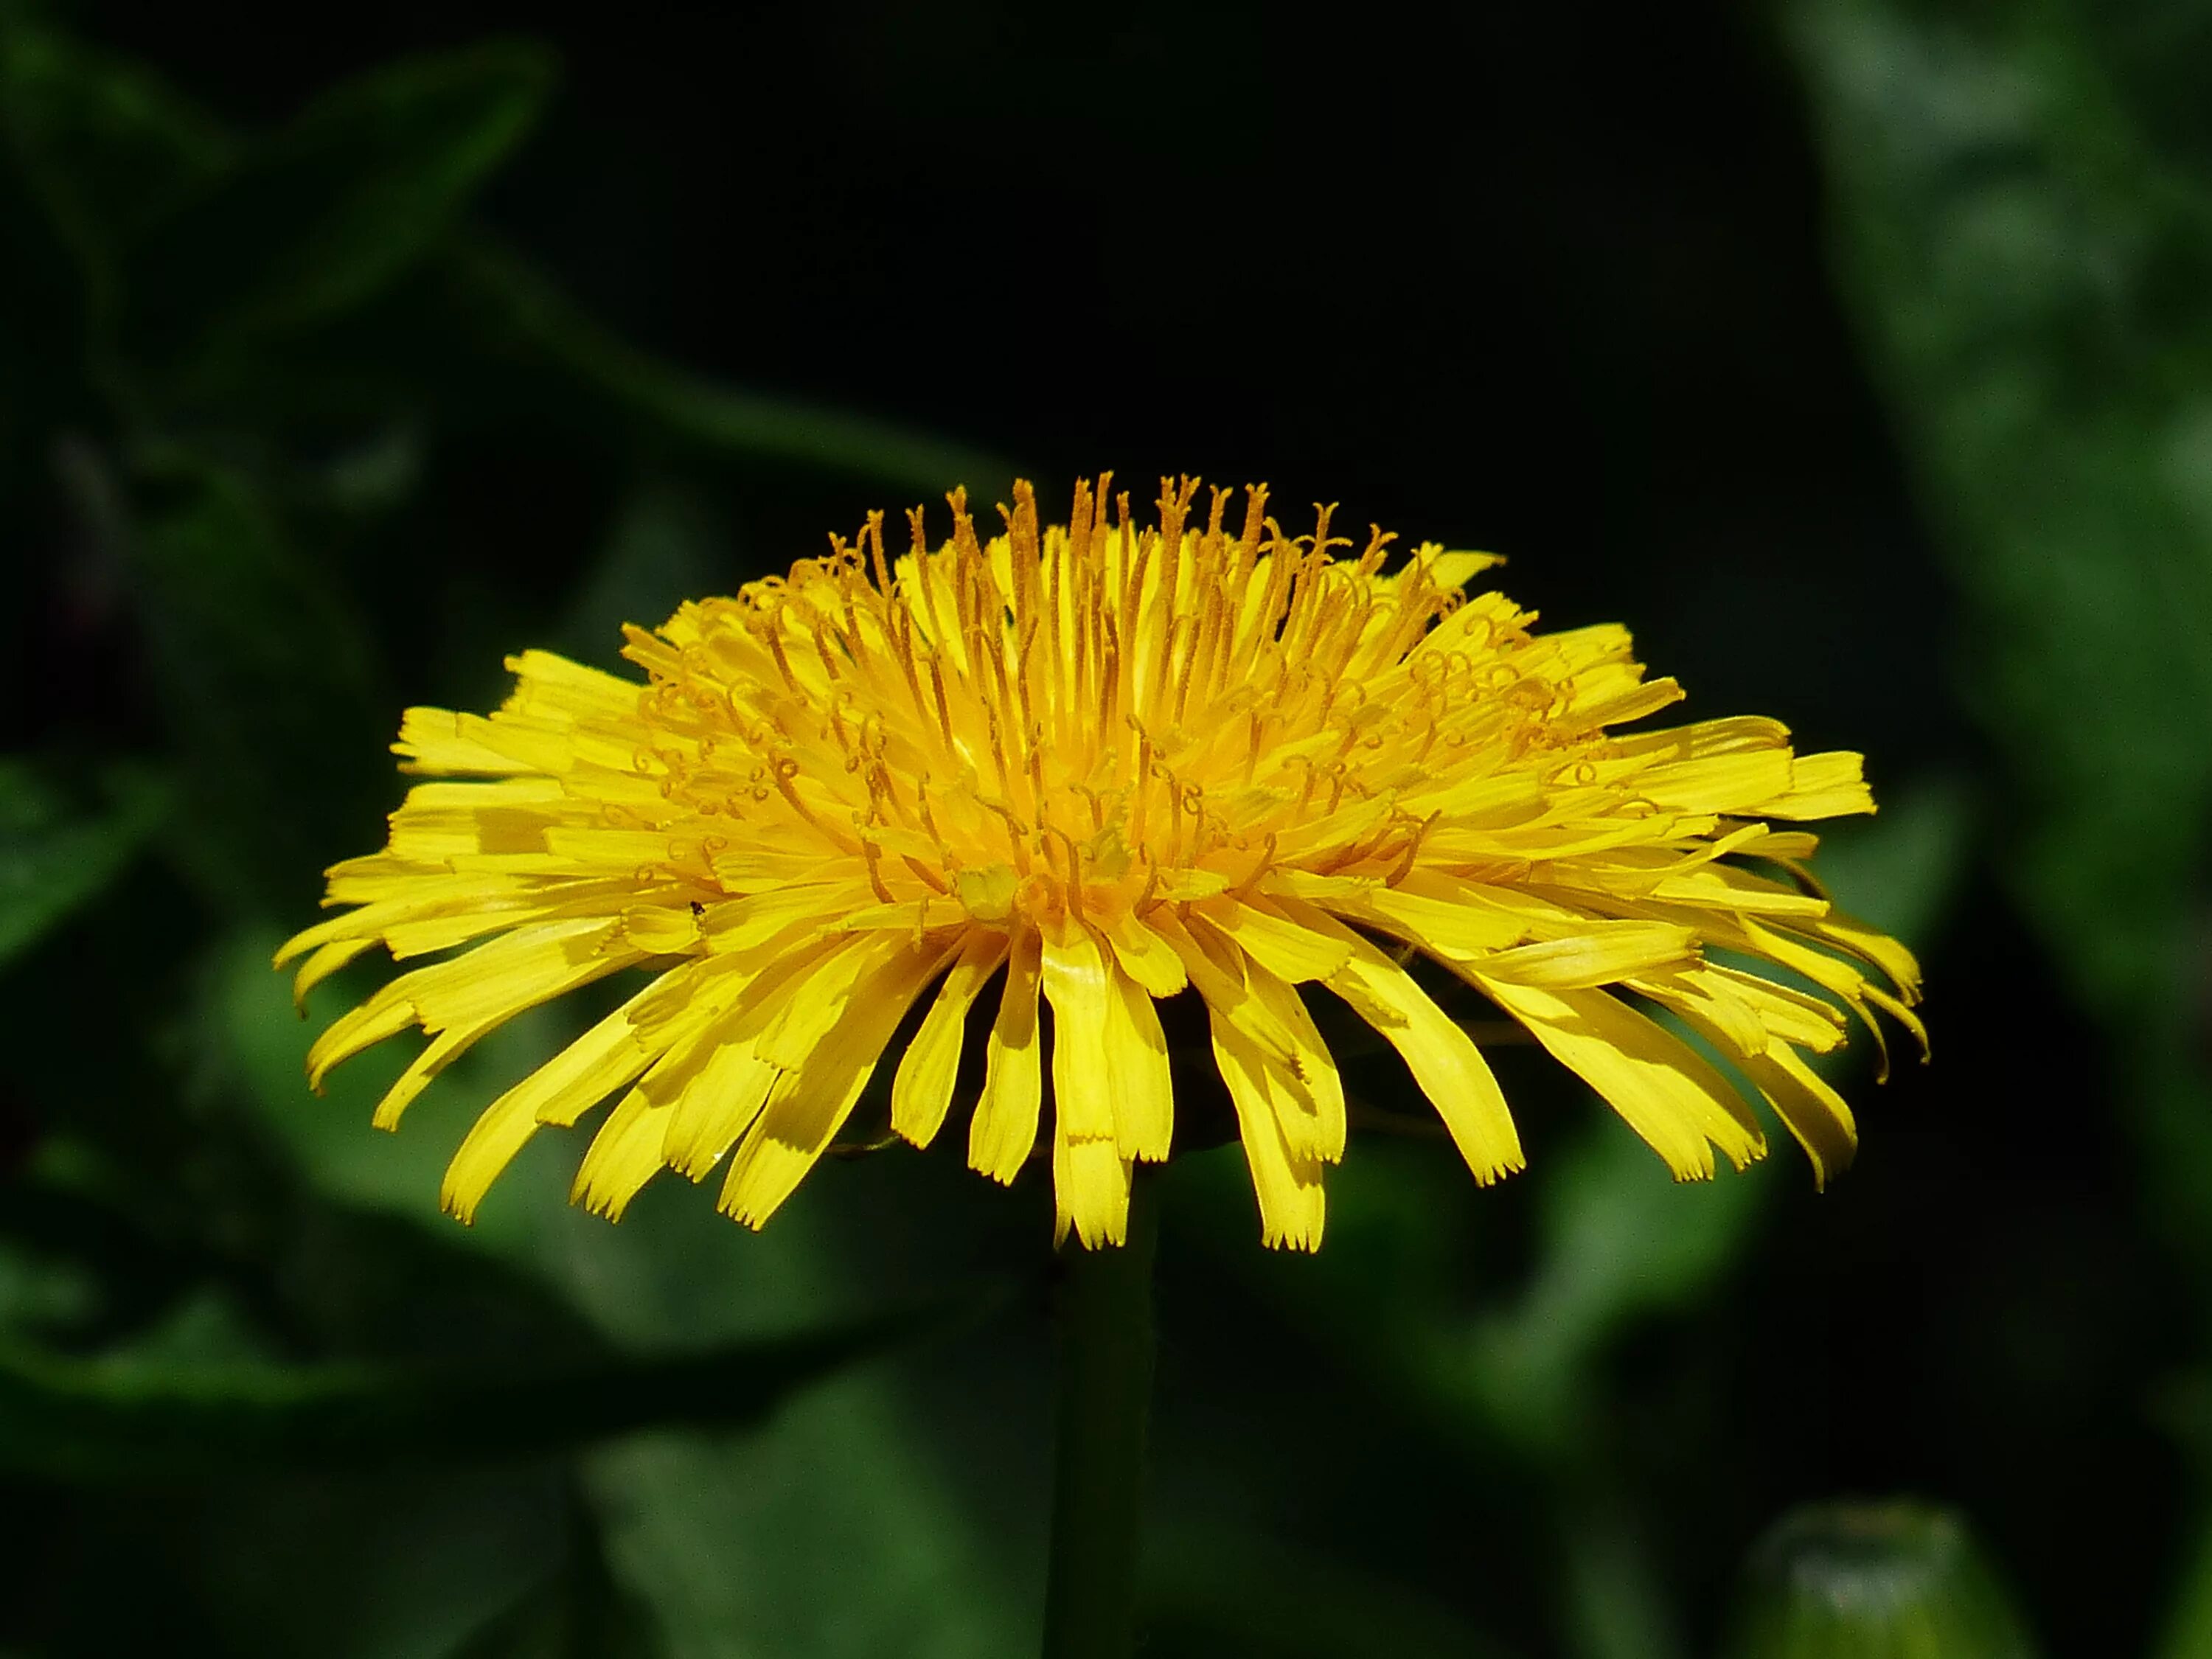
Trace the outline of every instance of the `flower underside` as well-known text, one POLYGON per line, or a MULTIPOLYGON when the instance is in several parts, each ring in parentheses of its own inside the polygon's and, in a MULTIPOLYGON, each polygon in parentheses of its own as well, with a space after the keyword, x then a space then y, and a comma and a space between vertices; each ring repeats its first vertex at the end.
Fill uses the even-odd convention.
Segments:
POLYGON ((726 1161, 720 1207, 757 1226, 836 1138, 910 1007, 927 999, 890 1091, 892 1129, 926 1146, 947 1120, 970 1008, 996 988, 969 1159, 1002 1182, 1048 1145, 1060 1230, 1093 1246, 1122 1238, 1133 1162, 1168 1156, 1176 1100, 1157 1001, 1192 991, 1202 1000, 1271 1244, 1313 1248, 1323 1231, 1322 1170, 1346 1149, 1346 1092, 1299 987, 1325 988, 1396 1048, 1481 1183, 1522 1166, 1514 1121, 1477 1043, 1407 973, 1394 941, 1440 963, 1586 1080, 1686 1180, 1761 1156, 1766 1141, 1748 1099, 1762 1097, 1826 1177, 1855 1146, 1850 1110, 1806 1061, 1844 1040, 1844 1012, 1887 1012, 1917 1035, 1917 967, 1902 945, 1832 908, 1805 869, 1815 837, 1768 823, 1873 811, 1856 754, 1796 756, 1778 722, 1744 717, 1620 735, 1682 695, 1671 679, 1646 680, 1621 627, 1534 633, 1533 614, 1462 585, 1496 560, 1424 545, 1386 571, 1389 537, 1285 536, 1254 489, 1234 529, 1221 490, 1197 522, 1194 480, 1163 487, 1155 525, 1139 527, 1105 480, 1077 489, 1069 525, 1043 526, 1026 483, 986 543, 955 492, 952 538, 932 550, 915 510, 909 552, 888 559, 878 514, 854 543, 626 636, 644 685, 535 650, 510 659, 517 690, 490 717, 410 708, 395 748, 422 782, 392 816, 388 848, 331 869, 326 903, 348 908, 288 943, 301 994, 377 943, 398 959, 454 952, 401 975, 326 1030, 310 1054, 310 1077, 412 1025, 430 1039, 378 1108, 386 1127, 441 1067, 519 1011, 634 966, 653 975, 641 991, 487 1109, 451 1164, 442 1199, 464 1220, 529 1136, 618 1097, 583 1158, 573 1196, 613 1216, 663 1167, 701 1179, 726 1161), (1650 1018, 1647 1006, 1674 1014, 1736 1077, 1650 1018), (1052 1009, 1048 1131, 1040 1009, 1052 1009))

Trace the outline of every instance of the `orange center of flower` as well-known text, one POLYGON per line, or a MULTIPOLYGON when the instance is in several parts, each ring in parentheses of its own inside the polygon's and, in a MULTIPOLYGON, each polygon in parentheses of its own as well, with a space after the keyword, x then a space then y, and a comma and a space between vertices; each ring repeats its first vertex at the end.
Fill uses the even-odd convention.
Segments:
POLYGON ((1018 915, 1050 933, 1073 921, 1111 927, 1156 902, 1249 892, 1273 864, 1389 874, 1410 869, 1434 817, 1404 810, 1399 797, 1461 772, 1519 762, 1547 741, 1559 690, 1549 681, 1522 679, 1503 652, 1524 635, 1518 615, 1465 629, 1443 648, 1414 651, 1459 601, 1457 582, 1487 560, 1424 546, 1403 572, 1379 574, 1390 537, 1376 530, 1357 560, 1336 558, 1326 507, 1311 537, 1286 538, 1251 491, 1239 532, 1224 527, 1226 493, 1216 490, 1203 529, 1190 521, 1194 483, 1162 490, 1157 526, 1133 526, 1124 493, 1109 523, 1104 481, 1079 486, 1069 525, 1041 527, 1032 492, 1018 485, 1004 535, 982 544, 958 496, 953 539, 932 551, 914 512, 911 551, 888 562, 877 514, 858 540, 729 598, 687 606, 659 635, 632 629, 628 653, 653 675, 641 712, 670 742, 638 758, 672 798, 731 828, 698 852, 742 892, 747 844, 860 861, 883 903, 915 905, 917 928, 965 920, 1003 926, 1018 915))

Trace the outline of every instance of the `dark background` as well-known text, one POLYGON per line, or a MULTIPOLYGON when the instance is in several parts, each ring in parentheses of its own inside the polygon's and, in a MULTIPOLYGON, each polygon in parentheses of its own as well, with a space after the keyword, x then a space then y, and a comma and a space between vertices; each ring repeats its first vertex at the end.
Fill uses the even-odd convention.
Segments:
POLYGON ((563 1029, 556 1016, 453 1069, 395 1141, 367 1130, 380 1057, 318 1102, 265 951, 312 914, 323 864, 373 847, 398 791, 381 748, 405 703, 483 707, 525 643, 609 660, 619 624, 783 567, 866 511, 1031 476, 1059 506, 1078 473, 1194 471, 1510 559, 1501 584, 1556 625, 1623 619, 1698 714, 1776 714, 1806 746, 1863 749, 1884 815, 1834 837, 1838 894, 1923 950, 1937 1059, 1878 1088, 1855 1054, 1860 1165, 1820 1195, 1794 1153, 1707 1189, 1677 1189, 1593 1100, 1513 1054, 1504 1067, 1535 1154, 1524 1179, 1480 1194, 1434 1141, 1358 1139, 1316 1260, 1265 1257, 1233 1152, 1179 1166, 1168 1194, 1146 1652, 1486 1653, 1661 1659, 1716 1650, 1753 1540, 1791 1504, 1844 1495, 1916 1494, 1968 1516, 2049 1653, 2212 1653, 2212 1555, 2197 1532, 2212 1208, 2202 840, 2212 787, 2212 146, 2198 109, 2212 7, 1820 1, 1798 9, 1489 9, 1419 27, 1369 6, 1304 26, 1270 9, 429 7, 1 6, 0 536, 27 555, 6 580, 0 958, 9 1171, 0 1208, 8 1504, 32 1523, 0 1603, 0 1642, 23 1652, 941 1654, 1022 1650, 1039 1606, 1048 1393, 1044 1196, 997 1194, 934 1151, 827 1167, 758 1239, 658 1188, 618 1231, 557 1206, 575 1146, 538 1146, 471 1235, 435 1215, 434 1176, 469 1114, 563 1029), (592 1443, 579 1363, 630 1364, 730 1342, 732 1376, 781 1375, 789 1333, 1011 1271, 1012 1303, 923 1351, 839 1372, 769 1419, 592 1443), (521 1365, 507 1408, 329 1426, 328 1366, 521 1365))

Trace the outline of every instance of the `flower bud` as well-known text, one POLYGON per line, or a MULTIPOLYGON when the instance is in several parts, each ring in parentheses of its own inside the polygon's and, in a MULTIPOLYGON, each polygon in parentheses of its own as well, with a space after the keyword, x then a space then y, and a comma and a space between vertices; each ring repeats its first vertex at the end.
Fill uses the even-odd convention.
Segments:
POLYGON ((1730 1659, 2033 1659, 2035 1650, 2011 1601, 1960 1516, 1948 1510, 1906 1500, 1874 1503, 1850 1501, 1804 1506, 1786 1515, 1755 1547, 1748 1563, 1730 1659))

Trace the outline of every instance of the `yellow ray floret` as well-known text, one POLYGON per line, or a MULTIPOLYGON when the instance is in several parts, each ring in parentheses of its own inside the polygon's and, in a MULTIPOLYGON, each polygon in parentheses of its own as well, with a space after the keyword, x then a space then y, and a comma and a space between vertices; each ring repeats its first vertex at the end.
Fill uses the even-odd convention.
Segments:
POLYGON ((1339 1000, 1399 1054, 1481 1183, 1522 1167, 1515 1123, 1466 1016, 1501 1011, 1605 1098, 1683 1180, 1763 1156, 1762 1099, 1826 1178, 1856 1146, 1850 1109, 1806 1062, 1880 1012, 1920 1036, 1917 967, 1902 945, 1833 909, 1806 869, 1815 837, 1775 823, 1873 811, 1856 754, 1795 755, 1779 724, 1743 717, 1622 734, 1682 696, 1672 680, 1646 678, 1620 627, 1546 634, 1501 594, 1463 591, 1494 559, 1425 544, 1389 569, 1390 537, 1285 536, 1251 489, 1234 528, 1221 490, 1198 521, 1195 481, 1163 484, 1154 523, 1140 526, 1106 480, 1078 486, 1067 524, 1044 526, 1025 483, 987 543, 955 492, 951 538, 887 556, 878 514, 854 544, 626 635, 643 684, 533 650, 511 659, 515 693, 491 716, 410 709, 395 748, 422 782, 392 817, 387 849, 331 870, 331 918, 288 943, 300 995, 379 943, 396 958, 447 953, 394 979, 315 1043, 310 1077, 412 1025, 430 1039, 378 1110, 387 1127, 442 1066, 514 1014, 605 975, 641 966, 656 978, 485 1111, 449 1169, 442 1201, 465 1220, 528 1137, 619 1096, 577 1173, 576 1201, 615 1216, 660 1169, 722 1176, 720 1208, 758 1226, 838 1137, 911 1010, 913 1031, 889 1091, 891 1128, 927 1146, 953 1111, 971 1024, 985 1032, 968 1133, 970 1164, 1001 1182, 1048 1160, 1061 1231, 1092 1247, 1121 1241, 1134 1164, 1167 1158, 1176 1133, 1175 1060, 1157 1003, 1197 999, 1252 1173, 1266 1242, 1310 1249, 1323 1232, 1322 1171, 1346 1152, 1346 1091, 1309 1000, 1339 1000), (1455 1013, 1407 969, 1417 953, 1465 987, 1455 1013))

